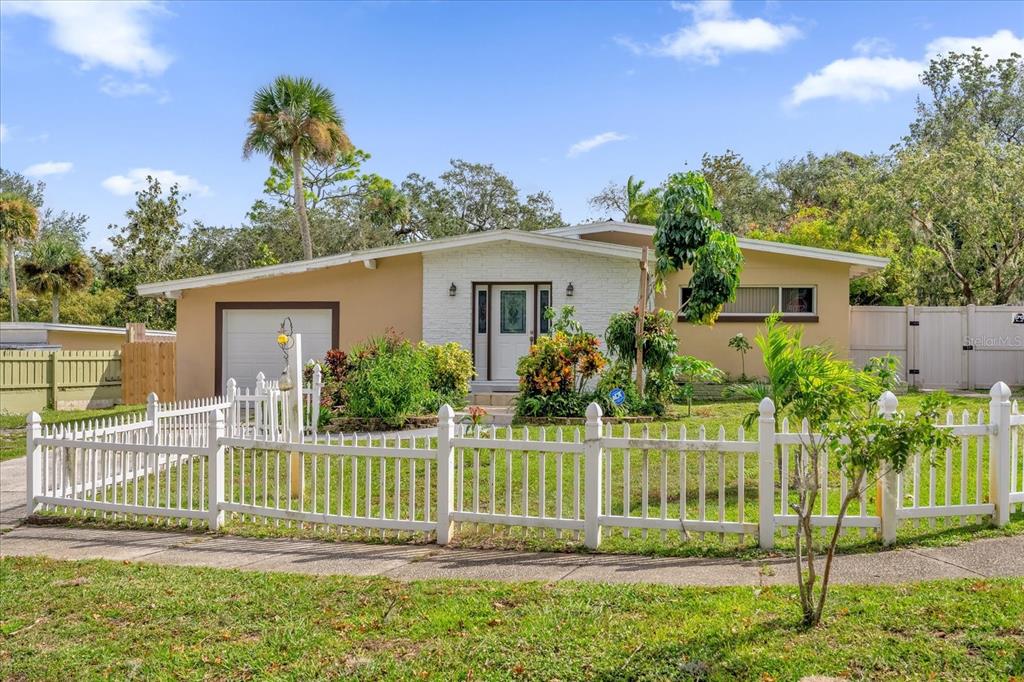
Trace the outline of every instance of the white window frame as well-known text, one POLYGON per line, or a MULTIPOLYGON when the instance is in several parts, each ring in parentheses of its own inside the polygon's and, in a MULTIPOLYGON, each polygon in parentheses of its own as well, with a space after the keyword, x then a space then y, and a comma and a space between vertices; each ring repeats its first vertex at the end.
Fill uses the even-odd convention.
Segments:
MULTIPOLYGON (((748 285, 741 285, 736 289, 749 288, 777 288, 777 310, 784 317, 798 317, 813 318, 819 316, 817 286, 812 284, 782 284, 778 285, 764 284, 752 284, 748 285), (811 312, 787 312, 782 310, 782 291, 787 288, 807 288, 812 290, 812 300, 811 312)), ((722 312, 719 317, 720 320, 727 320, 735 318, 746 318, 752 315, 762 315, 762 313, 732 313, 722 312)), ((680 286, 679 291, 679 305, 680 309, 685 303, 684 292, 691 287, 680 286)), ((765 318, 771 313, 763 313, 765 318)))

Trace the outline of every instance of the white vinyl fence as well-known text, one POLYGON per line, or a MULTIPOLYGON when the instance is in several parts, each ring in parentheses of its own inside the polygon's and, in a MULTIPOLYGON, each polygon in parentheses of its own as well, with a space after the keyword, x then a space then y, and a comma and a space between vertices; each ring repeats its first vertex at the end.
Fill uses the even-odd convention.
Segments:
MULTIPOLYGON (((221 527, 227 513, 244 520, 298 522, 415 533, 436 533, 437 542, 445 545, 460 526, 547 528, 582 538, 588 547, 599 546, 603 529, 621 529, 622 534, 666 534, 754 538, 767 549, 796 523, 788 504, 794 500, 792 476, 813 435, 784 421, 777 426, 773 402, 762 400, 756 435, 741 431, 729 440, 724 430, 671 433, 627 425, 613 436, 595 403, 589 406, 585 428, 564 427, 532 437, 526 428, 457 424, 451 407, 441 407, 437 435, 312 434, 269 430, 261 420, 241 418, 253 401, 237 397, 233 402, 215 399, 162 407, 153 400, 145 418, 63 426, 43 426, 34 412, 28 422, 28 512, 88 510, 127 517, 160 516, 206 522, 212 530, 221 527)), ((986 519, 1005 526, 1012 510, 1024 504, 1024 419, 1006 384, 993 385, 988 413, 949 415, 939 428, 951 429, 959 445, 942 453, 919 453, 901 474, 888 473, 851 505, 846 525, 851 533, 879 532, 886 544, 894 542, 899 523, 933 523, 935 519, 986 519)), ((850 484, 832 461, 824 461, 824 486, 812 524, 832 526, 839 501, 850 484)), ((897 399, 889 393, 879 401, 883 414, 897 415, 897 399)))
POLYGON ((908 385, 922 388, 985 389, 1000 379, 1012 386, 1024 384, 1024 306, 850 306, 850 356, 859 368, 872 356, 892 355, 900 360, 902 377, 908 385))

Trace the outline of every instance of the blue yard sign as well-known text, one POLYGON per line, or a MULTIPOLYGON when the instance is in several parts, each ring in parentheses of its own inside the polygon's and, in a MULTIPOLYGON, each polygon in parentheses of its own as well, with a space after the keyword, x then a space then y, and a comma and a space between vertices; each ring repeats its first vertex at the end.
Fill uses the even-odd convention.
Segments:
POLYGON ((624 403, 626 399, 626 395, 622 388, 615 388, 610 391, 609 396, 611 400, 616 406, 620 406, 624 403))

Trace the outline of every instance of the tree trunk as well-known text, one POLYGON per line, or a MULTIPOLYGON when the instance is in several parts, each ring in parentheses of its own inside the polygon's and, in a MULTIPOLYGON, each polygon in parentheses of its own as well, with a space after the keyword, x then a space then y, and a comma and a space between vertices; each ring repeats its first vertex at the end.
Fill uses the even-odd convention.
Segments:
POLYGON ((644 361, 643 347, 644 341, 644 330, 649 283, 648 264, 648 248, 644 247, 642 253, 639 293, 637 311, 637 320, 635 328, 636 355, 635 359, 636 367, 636 386, 639 396, 643 399, 645 388, 644 361))
POLYGON ((59 323, 59 306, 60 300, 58 294, 53 294, 51 300, 51 317, 53 323, 59 323))
POLYGON ((304 197, 302 160, 299 149, 296 145, 292 150, 293 182, 295 207, 298 220, 304 257, 307 261, 313 257, 310 231, 304 197))
POLYGON ((14 241, 8 241, 6 245, 8 268, 8 278, 10 313, 12 322, 18 322, 18 313, 16 283, 16 269, 14 249, 14 241))

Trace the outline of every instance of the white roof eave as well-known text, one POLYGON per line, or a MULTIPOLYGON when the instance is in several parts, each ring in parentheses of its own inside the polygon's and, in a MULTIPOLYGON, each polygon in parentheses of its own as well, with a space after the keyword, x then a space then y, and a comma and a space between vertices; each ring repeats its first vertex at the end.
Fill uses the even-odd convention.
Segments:
POLYGON ((591 241, 587 241, 536 232, 524 232, 512 230, 475 233, 447 238, 345 253, 308 260, 182 279, 138 285, 137 290, 140 295, 177 298, 185 290, 230 284, 284 275, 296 274, 358 262, 364 263, 385 258, 501 241, 511 241, 545 247, 560 248, 602 256, 636 259, 640 257, 640 248, 591 241))

